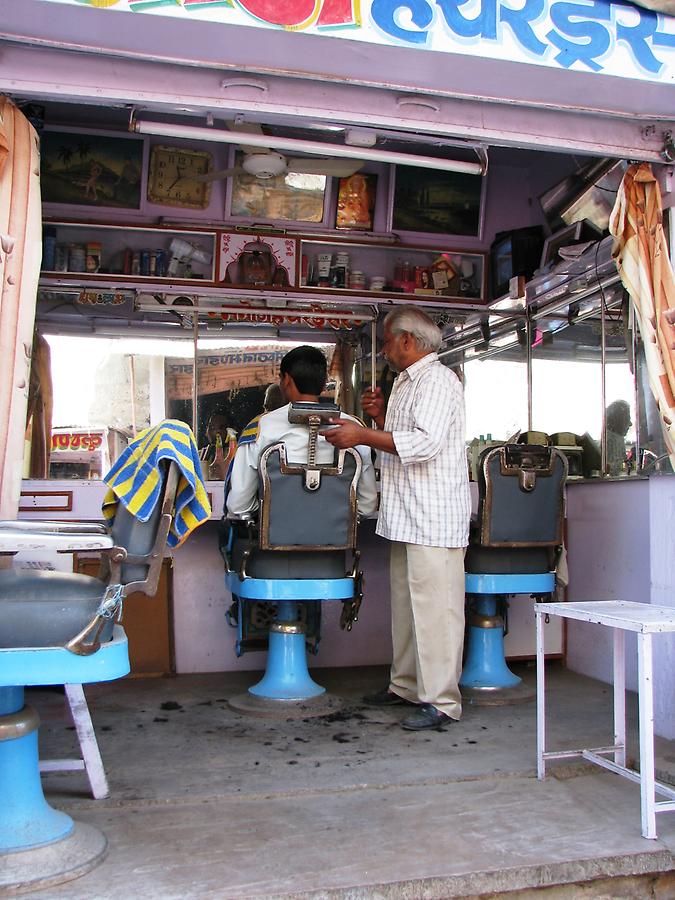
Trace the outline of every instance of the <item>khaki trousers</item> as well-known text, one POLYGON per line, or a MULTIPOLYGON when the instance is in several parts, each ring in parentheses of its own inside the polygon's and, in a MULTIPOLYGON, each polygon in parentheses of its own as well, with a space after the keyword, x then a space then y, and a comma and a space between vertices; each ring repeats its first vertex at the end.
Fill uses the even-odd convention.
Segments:
POLYGON ((464 608, 465 592, 464 569, 464 548, 443 548, 391 542, 390 569, 393 657, 391 671, 390 690, 408 700, 430 704, 455 719, 462 717, 461 697, 458 684, 461 673, 464 632, 464 608))

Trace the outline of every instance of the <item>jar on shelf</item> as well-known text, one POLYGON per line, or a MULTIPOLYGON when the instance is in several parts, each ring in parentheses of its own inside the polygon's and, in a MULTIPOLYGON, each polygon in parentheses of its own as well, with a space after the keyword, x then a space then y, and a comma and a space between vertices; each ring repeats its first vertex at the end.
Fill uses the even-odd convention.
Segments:
POLYGON ((49 271, 53 271, 55 267, 56 237, 56 229, 52 226, 45 226, 43 230, 43 242, 42 269, 49 271))
POLYGON ((364 273, 359 270, 354 270, 350 272, 349 285, 350 289, 355 290, 364 290, 366 285, 366 281, 364 273))
POLYGON ((70 244, 68 248, 68 271, 76 273, 84 273, 86 270, 86 250, 83 245, 75 244, 70 244))
POLYGON ((385 286, 386 280, 384 275, 378 275, 372 277, 370 281, 369 289, 372 291, 381 292, 385 290, 385 286))
POLYGON ((69 250, 68 245, 60 243, 55 246, 54 271, 60 272, 64 272, 68 271, 69 257, 69 250))

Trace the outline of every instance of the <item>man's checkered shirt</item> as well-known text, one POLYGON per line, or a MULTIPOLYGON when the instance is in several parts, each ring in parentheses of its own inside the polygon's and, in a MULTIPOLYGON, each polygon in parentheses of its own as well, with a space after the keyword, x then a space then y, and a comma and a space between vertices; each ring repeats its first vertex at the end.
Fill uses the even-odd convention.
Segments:
POLYGON ((397 377, 389 400, 384 429, 392 434, 398 454, 380 453, 381 477, 381 497, 377 533, 391 540, 428 546, 455 548, 467 546, 471 507, 465 445, 465 418, 462 386, 454 373, 440 362, 436 353, 431 353, 416 362, 397 377))

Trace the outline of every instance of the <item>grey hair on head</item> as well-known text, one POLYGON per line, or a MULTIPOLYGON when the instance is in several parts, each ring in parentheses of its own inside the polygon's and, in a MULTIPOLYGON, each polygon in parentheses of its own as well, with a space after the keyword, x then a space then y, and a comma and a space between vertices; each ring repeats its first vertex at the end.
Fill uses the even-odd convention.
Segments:
POLYGON ((425 312, 417 307, 411 306, 402 306, 394 309, 385 316, 384 323, 394 335, 406 332, 414 337, 420 350, 436 352, 442 344, 442 332, 425 312))

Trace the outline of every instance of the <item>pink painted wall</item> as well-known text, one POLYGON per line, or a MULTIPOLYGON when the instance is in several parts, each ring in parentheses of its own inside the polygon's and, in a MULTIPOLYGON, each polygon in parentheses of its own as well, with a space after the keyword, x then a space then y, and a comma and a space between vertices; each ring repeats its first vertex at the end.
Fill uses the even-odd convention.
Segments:
MULTIPOLYGON (((625 600, 675 607, 675 555, 673 551, 673 535, 675 531, 675 476, 662 475, 644 479, 632 479, 587 483, 570 483, 567 490, 568 550, 570 581, 567 596, 568 601, 609 600, 625 600)), ((608 683, 612 683, 612 630, 602 626, 569 620, 567 636, 567 665, 573 670, 608 683)), ((670 739, 675 738, 675 692, 673 688, 673 673, 675 665, 675 635, 662 635, 654 638, 655 733, 670 739)), ((637 690, 637 651, 635 635, 626 633, 626 681, 628 689, 637 690)))

